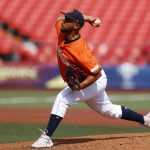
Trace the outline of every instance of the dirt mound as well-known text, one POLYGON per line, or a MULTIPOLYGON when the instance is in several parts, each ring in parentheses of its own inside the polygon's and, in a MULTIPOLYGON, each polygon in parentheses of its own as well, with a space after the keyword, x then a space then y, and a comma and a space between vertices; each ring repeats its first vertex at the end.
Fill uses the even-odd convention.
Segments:
MULTIPOLYGON (((78 150, 76 149, 83 150, 126 150, 124 149, 133 150, 149 150, 150 148, 150 133, 134 133, 130 134, 122 134, 104 135, 91 136, 81 137, 70 138, 58 139, 53 139, 55 146, 49 149, 53 150, 78 150)), ((29 147, 33 143, 31 142, 18 142, 20 143, 4 144, 0 144, 0 150, 35 150, 29 147)), ((43 149, 46 150, 46 148, 43 149)))

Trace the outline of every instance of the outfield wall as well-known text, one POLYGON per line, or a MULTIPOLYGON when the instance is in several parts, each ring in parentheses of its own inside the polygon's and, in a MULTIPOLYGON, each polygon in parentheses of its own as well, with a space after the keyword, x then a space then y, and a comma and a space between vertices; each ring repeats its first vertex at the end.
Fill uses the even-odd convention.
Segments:
MULTIPOLYGON (((0 86, 1 88, 12 87, 22 88, 26 87, 31 88, 64 88, 66 85, 61 78, 59 72, 58 68, 53 66, 42 64, 5 64, 1 65, 0 66, 0 86)), ((145 90, 150 89, 150 66, 137 66, 132 64, 127 63, 117 66, 105 66, 104 69, 107 75, 108 79, 108 86, 106 86, 110 89, 147 89, 145 90)))

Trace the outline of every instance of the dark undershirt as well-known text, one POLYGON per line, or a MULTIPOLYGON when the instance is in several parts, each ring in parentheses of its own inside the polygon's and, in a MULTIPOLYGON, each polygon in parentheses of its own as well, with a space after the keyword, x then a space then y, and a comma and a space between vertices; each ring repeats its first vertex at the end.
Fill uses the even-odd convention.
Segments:
POLYGON ((68 44, 77 40, 80 39, 80 35, 79 37, 73 40, 68 40, 66 37, 64 43, 67 44, 68 44))

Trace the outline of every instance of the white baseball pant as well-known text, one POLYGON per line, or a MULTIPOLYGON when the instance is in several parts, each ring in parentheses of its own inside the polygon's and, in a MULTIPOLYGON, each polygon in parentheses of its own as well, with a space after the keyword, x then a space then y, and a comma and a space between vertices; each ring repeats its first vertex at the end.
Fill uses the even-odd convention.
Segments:
POLYGON ((112 104, 106 92, 105 93, 105 89, 107 85, 107 78, 105 74, 104 70, 101 71, 102 76, 92 84, 89 86, 79 91, 71 90, 70 87, 67 87, 60 92, 56 98, 56 99, 53 106, 52 111, 51 113, 59 116, 63 118, 64 117, 68 107, 74 104, 77 104, 81 102, 85 102, 88 106, 97 112, 105 116, 112 118, 121 118, 122 114, 121 106, 119 105, 112 104))

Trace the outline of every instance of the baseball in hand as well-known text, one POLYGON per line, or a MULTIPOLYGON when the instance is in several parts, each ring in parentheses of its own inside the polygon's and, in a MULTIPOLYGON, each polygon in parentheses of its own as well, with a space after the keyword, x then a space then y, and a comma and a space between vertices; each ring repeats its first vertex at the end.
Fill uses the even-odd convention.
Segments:
POLYGON ((93 26, 98 27, 100 26, 101 20, 98 18, 96 19, 95 20, 92 24, 93 26))

